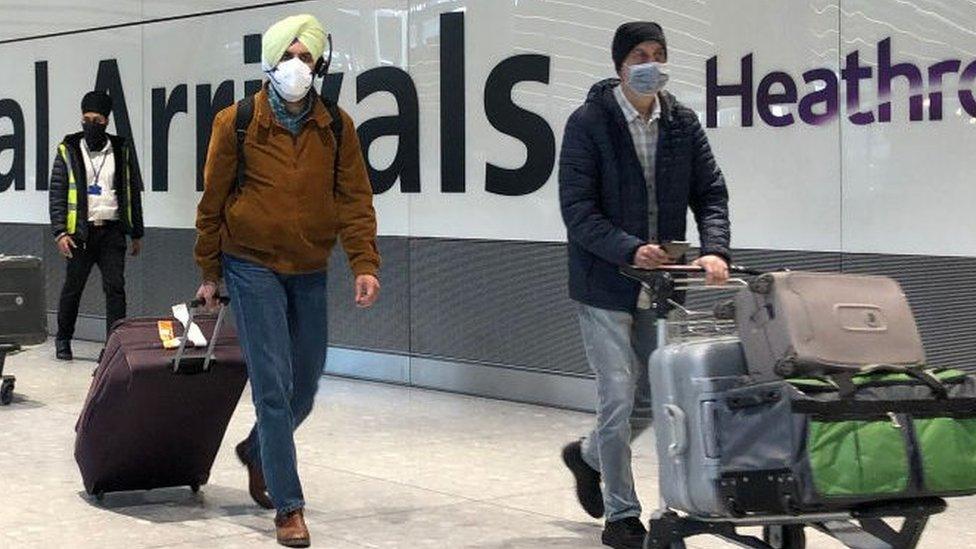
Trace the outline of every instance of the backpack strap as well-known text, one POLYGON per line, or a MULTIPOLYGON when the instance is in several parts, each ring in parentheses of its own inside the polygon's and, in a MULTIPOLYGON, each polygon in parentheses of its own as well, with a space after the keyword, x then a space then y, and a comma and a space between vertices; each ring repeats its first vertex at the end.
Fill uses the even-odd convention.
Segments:
POLYGON ((343 130, 344 126, 339 107, 333 102, 324 96, 320 96, 323 104, 329 113, 332 119, 329 126, 336 142, 336 148, 334 156, 333 177, 333 192, 335 193, 338 186, 338 180, 341 148, 343 139, 343 130))
MULTIPOLYGON (((245 179, 245 163, 244 144, 247 130, 252 120, 254 112, 254 96, 250 95, 237 102, 237 108, 235 120, 235 128, 237 148, 237 159, 236 186, 238 191, 243 187, 245 179)), ((332 119, 329 126, 336 142, 333 171, 333 190, 337 187, 340 157, 343 138, 343 120, 338 106, 322 95, 321 99, 323 104, 329 113, 332 119)))
POLYGON ((254 102, 253 95, 250 95, 237 102, 237 107, 235 121, 235 125, 237 149, 237 158, 236 185, 238 192, 243 187, 245 179, 245 165, 244 144, 247 130, 253 117, 254 109, 254 102))

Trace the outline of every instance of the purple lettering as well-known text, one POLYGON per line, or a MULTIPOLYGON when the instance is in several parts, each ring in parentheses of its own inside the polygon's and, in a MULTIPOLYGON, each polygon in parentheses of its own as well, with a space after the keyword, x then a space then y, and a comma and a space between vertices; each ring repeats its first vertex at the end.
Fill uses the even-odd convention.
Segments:
POLYGON ((874 114, 871 112, 860 112, 860 81, 871 78, 873 72, 870 66, 860 66, 859 59, 859 51, 854 51, 846 56, 846 66, 841 72, 841 76, 846 82, 846 101, 847 113, 851 122, 857 125, 864 125, 874 123, 874 114))
POLYGON ((943 116, 943 102, 942 81, 943 74, 955 73, 959 71, 961 64, 961 60, 948 60, 940 62, 929 67, 928 71, 929 83, 929 88, 935 90, 929 93, 929 98, 930 102, 929 109, 929 120, 942 120, 943 116))
POLYGON ((839 112, 839 85, 837 77, 834 71, 827 69, 815 69, 803 73, 804 82, 808 84, 817 81, 825 82, 825 87, 821 90, 812 92, 804 96, 799 102, 799 115, 802 121, 807 124, 816 125, 824 124, 836 117, 839 112), (814 112, 814 106, 821 103, 825 103, 825 110, 821 113, 814 112))
POLYGON ((732 97, 736 96, 740 97, 741 103, 742 127, 751 127, 753 123, 753 98, 752 94, 753 86, 753 55, 749 54, 741 59, 741 72, 742 78, 739 84, 722 85, 718 84, 717 56, 710 58, 706 64, 706 106, 707 116, 706 124, 708 128, 717 127, 718 111, 718 98, 722 96, 732 97))
POLYGON ((976 82, 976 60, 967 66, 960 78, 960 88, 958 95, 962 106, 971 117, 976 117, 976 99, 972 90, 974 82, 976 82))
POLYGON ((775 127, 781 127, 788 126, 794 123, 794 118, 792 114, 774 114, 771 107, 777 105, 794 104, 797 99, 797 85, 789 74, 779 71, 770 73, 762 79, 759 85, 757 95, 757 107, 760 118, 769 125, 775 127), (783 87, 783 93, 771 93, 771 88, 778 83, 783 87))
POLYGON ((889 37, 879 42, 878 49, 879 66, 878 83, 878 95, 879 101, 884 101, 879 105, 878 114, 879 122, 891 122, 891 102, 886 100, 890 97, 892 81, 898 77, 904 77, 908 79, 912 94, 910 98, 910 121, 923 121, 923 96, 920 92, 923 86, 921 71, 915 65, 908 63, 901 63, 891 66, 891 38, 889 37))

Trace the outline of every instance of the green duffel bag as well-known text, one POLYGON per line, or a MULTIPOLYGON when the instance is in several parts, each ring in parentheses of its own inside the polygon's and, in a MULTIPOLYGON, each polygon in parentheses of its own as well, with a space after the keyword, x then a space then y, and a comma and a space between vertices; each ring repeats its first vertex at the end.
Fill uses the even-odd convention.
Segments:
POLYGON ((714 408, 722 492, 731 513, 792 513, 851 508, 862 504, 936 496, 945 497, 976 494, 976 376, 957 370, 928 370, 884 365, 868 367, 849 375, 779 381, 748 386, 718 395, 714 408))

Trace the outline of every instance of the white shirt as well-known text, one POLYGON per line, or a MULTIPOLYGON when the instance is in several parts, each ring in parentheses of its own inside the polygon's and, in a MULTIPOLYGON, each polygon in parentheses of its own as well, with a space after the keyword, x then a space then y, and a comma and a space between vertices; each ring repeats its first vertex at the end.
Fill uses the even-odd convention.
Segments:
POLYGON ((108 141, 101 151, 90 152, 86 142, 82 140, 81 145, 82 157, 85 167, 87 181, 85 190, 88 194, 88 222, 98 222, 118 219, 118 204, 114 188, 115 162, 111 141, 108 141), (100 194, 93 194, 89 191, 91 186, 95 184, 97 175, 97 184, 101 189, 100 194))

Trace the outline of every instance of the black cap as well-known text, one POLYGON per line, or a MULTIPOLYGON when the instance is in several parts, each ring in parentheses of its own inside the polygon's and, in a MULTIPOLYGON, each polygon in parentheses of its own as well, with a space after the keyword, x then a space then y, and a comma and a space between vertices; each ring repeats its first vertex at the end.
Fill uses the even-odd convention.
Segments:
POLYGON ((660 25, 654 22, 629 22, 619 26, 615 34, 612 45, 612 56, 617 72, 621 69, 624 60, 637 45, 647 41, 656 41, 664 48, 665 57, 667 53, 667 44, 663 29, 660 25))
POLYGON ((112 99, 108 94, 102 91, 91 91, 84 96, 81 104, 82 114, 89 112, 99 113, 107 118, 110 114, 112 110, 112 99))

